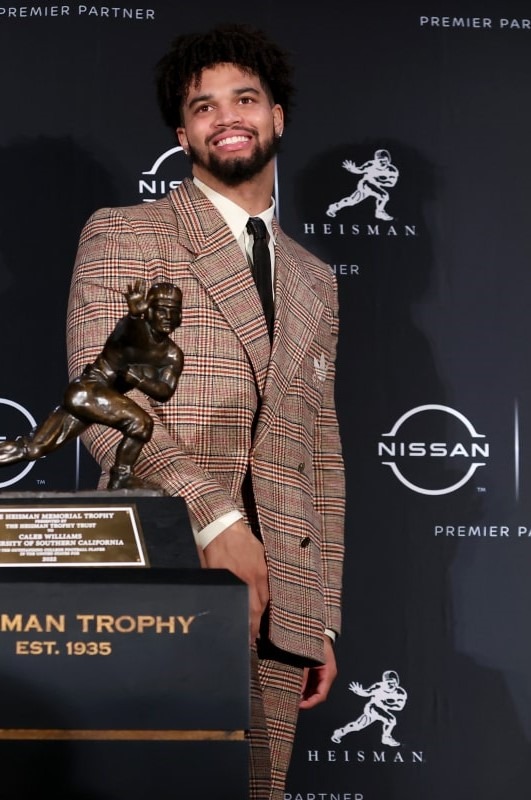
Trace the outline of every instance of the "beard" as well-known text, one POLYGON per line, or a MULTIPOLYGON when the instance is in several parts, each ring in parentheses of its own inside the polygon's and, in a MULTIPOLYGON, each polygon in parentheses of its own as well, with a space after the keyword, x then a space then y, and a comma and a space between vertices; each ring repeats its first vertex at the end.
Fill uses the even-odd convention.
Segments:
POLYGON ((234 187, 251 179, 261 172, 266 165, 271 161, 278 152, 281 138, 273 135, 269 140, 257 146, 253 154, 247 158, 236 157, 231 160, 227 159, 222 160, 215 154, 210 154, 205 158, 195 149, 189 145, 189 152, 191 163, 199 165, 219 181, 228 186, 234 187))

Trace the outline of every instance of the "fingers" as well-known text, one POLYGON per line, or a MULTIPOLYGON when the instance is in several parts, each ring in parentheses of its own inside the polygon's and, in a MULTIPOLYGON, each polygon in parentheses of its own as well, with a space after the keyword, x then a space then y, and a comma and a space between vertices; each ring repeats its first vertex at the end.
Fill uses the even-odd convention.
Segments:
POLYGON ((260 577, 258 577, 254 583, 249 585, 250 637, 251 643, 255 641, 258 637, 260 632, 261 619, 269 603, 269 589, 267 577, 267 571, 260 577))
POLYGON ((307 692, 303 695, 299 705, 300 709, 309 709, 314 707, 325 701, 327 697, 329 688, 325 684, 323 680, 315 682, 313 685, 307 687, 307 692))
POLYGON ((258 637, 261 618, 269 602, 269 592, 267 567, 263 545, 253 534, 245 522, 239 520, 227 528, 208 544, 204 551, 205 560, 208 567, 227 569, 247 584, 249 588, 249 602, 250 630, 251 642, 258 637))
POLYGON ((141 279, 136 279, 133 284, 130 283, 128 284, 127 295, 138 295, 145 296, 146 292, 146 282, 141 279))
POLYGON ((310 709, 325 701, 332 685, 337 675, 337 666, 334 651, 329 639, 325 637, 324 651, 325 663, 319 666, 310 668, 305 671, 301 700, 299 707, 302 709, 310 709))

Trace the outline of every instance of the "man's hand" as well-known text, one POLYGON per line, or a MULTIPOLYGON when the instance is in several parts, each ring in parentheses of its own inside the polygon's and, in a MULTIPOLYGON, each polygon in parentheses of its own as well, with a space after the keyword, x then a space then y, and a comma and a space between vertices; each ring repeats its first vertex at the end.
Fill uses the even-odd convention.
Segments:
POLYGON ((315 667, 305 668, 304 672, 302 692, 302 698, 299 705, 300 709, 308 709, 313 707, 326 700, 331 686, 337 675, 337 668, 335 656, 332 643, 328 636, 324 636, 324 641, 325 663, 315 667))
POLYGON ((213 539, 204 549, 203 554, 205 563, 208 568, 227 569, 247 584, 249 588, 250 616, 250 630, 251 644, 258 636, 261 618, 269 602, 269 592, 267 567, 262 543, 254 536, 249 527, 243 520, 238 520, 213 539))

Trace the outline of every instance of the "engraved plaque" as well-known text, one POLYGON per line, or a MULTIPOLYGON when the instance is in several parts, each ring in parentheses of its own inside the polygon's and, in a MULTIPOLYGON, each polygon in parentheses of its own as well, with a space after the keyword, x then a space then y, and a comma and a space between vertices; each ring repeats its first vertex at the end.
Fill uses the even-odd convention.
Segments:
POLYGON ((0 510, 0 567, 47 566, 71 566, 148 567, 149 563, 139 518, 134 504, 80 505, 1 505, 0 510))

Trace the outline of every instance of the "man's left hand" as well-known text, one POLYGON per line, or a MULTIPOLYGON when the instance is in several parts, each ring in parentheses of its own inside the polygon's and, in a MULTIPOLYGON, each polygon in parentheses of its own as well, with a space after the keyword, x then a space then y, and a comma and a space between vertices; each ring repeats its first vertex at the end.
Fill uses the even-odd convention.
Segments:
POLYGON ((304 672, 302 692, 302 698, 299 707, 302 709, 308 709, 313 707, 326 700, 331 686, 337 675, 337 668, 334 650, 332 643, 328 636, 324 636, 324 641, 325 663, 315 667, 305 668, 304 672))

